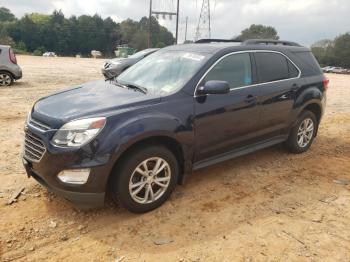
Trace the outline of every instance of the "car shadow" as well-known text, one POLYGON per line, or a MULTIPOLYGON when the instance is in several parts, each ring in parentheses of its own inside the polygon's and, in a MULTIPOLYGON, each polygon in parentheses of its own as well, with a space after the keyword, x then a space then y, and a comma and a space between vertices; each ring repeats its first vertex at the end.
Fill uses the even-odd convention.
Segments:
MULTIPOLYGON (((77 225, 87 226, 84 232, 67 230, 76 236, 93 239, 116 245, 125 252, 134 252, 135 248, 147 252, 164 252, 183 247, 183 243, 194 245, 224 236, 255 219, 275 215, 276 206, 282 208, 291 204, 283 197, 289 194, 298 179, 308 181, 305 187, 295 188, 297 190, 305 191, 305 201, 307 201, 307 192, 312 188, 314 176, 327 176, 318 167, 319 161, 316 157, 323 152, 328 152, 344 144, 341 138, 335 138, 319 137, 309 152, 299 155, 290 154, 279 145, 240 157, 194 172, 187 177, 185 185, 177 187, 169 201, 159 208, 146 214, 133 214, 121 207, 107 203, 105 208, 99 210, 85 211, 74 211, 74 207, 58 198, 47 204, 48 213, 57 214, 66 220, 68 216, 77 225), (171 239, 171 244, 155 249, 154 240, 160 237, 166 237, 171 239), (332 148, 326 148, 322 145, 328 145, 332 140, 332 148)), ((87 243, 81 242, 82 247, 87 243)), ((350 151, 349 147, 343 149, 350 151)))

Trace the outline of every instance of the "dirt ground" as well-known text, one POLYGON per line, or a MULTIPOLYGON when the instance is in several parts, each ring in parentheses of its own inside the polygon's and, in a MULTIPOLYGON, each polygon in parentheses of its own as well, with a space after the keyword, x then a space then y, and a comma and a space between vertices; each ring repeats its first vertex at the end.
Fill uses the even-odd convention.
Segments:
POLYGON ((0 88, 0 260, 7 261, 179 261, 350 261, 350 76, 328 75, 331 83, 328 93, 328 107, 317 138, 310 151, 301 155, 288 154, 280 145, 204 169, 193 173, 184 186, 178 186, 169 201, 159 209, 143 215, 134 215, 121 208, 108 205, 102 210, 85 212, 77 211, 66 201, 47 192, 32 179, 26 179, 20 156, 23 137, 23 125, 28 111, 36 100, 50 93, 91 80, 101 78, 99 70, 104 60, 65 58, 50 58, 19 56, 18 60, 24 71, 24 78, 10 88, 0 88), (26 188, 13 205, 6 205, 11 194, 22 186, 26 188))

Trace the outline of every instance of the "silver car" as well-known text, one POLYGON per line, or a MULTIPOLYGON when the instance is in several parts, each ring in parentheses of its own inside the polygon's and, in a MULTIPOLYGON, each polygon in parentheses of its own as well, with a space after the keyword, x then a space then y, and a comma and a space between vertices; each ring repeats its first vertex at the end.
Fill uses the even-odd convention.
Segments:
POLYGON ((16 80, 20 79, 22 76, 22 70, 17 64, 17 60, 15 55, 13 51, 10 46, 2 45, 0 45, 0 87, 3 86, 9 86, 16 80))
POLYGON ((103 75, 104 75, 106 80, 110 80, 115 78, 121 74, 124 71, 141 60, 159 50, 158 48, 154 48, 150 49, 146 49, 142 51, 136 53, 132 55, 127 58, 118 58, 107 61, 103 66, 101 70, 103 75))

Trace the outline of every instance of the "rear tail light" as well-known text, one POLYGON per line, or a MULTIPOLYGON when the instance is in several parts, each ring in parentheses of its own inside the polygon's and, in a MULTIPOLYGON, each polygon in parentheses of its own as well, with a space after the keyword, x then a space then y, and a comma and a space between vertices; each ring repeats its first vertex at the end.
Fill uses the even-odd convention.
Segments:
POLYGON ((15 55, 12 49, 9 49, 9 57, 10 61, 14 64, 17 64, 17 60, 15 55))
POLYGON ((328 78, 324 77, 323 82, 323 86, 326 91, 329 87, 330 80, 328 78))

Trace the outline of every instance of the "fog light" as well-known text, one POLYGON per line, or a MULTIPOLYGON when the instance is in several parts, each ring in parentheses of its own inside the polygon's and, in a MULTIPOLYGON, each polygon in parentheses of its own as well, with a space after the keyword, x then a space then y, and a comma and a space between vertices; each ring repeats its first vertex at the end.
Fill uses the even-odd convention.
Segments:
POLYGON ((73 169, 71 170, 67 170, 61 171, 58 175, 59 180, 60 180, 65 183, 70 184, 74 184, 78 185, 85 184, 87 181, 89 177, 90 171, 90 169, 73 169))

